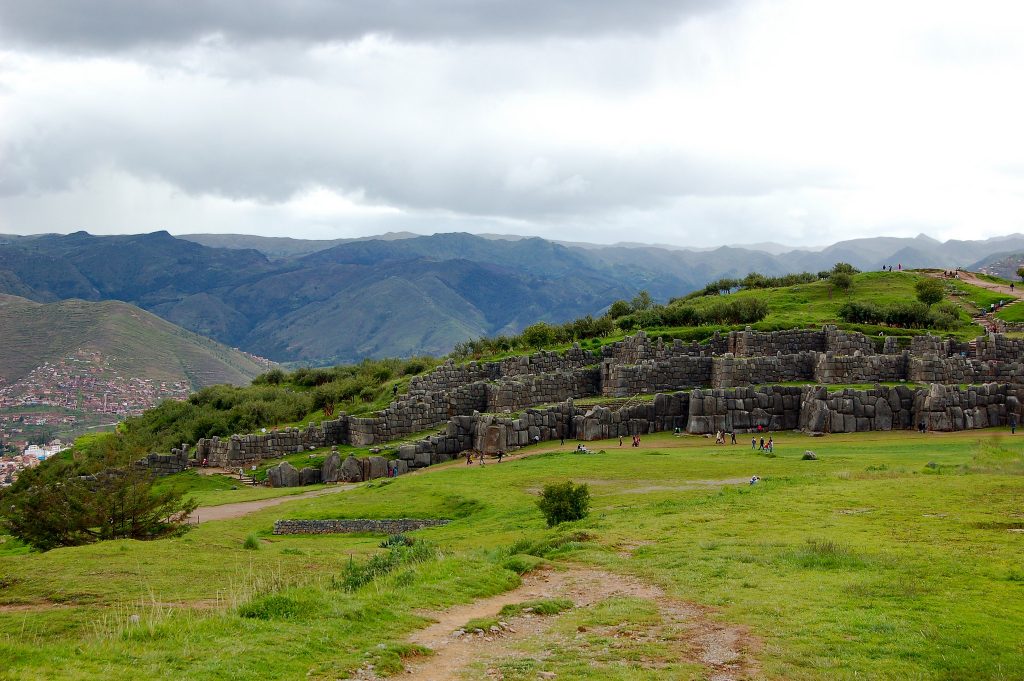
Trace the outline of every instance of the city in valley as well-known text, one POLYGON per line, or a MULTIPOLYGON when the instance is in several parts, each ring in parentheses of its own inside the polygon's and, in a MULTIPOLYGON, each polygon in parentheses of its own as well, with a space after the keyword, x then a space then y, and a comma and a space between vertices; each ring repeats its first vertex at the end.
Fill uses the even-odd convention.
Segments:
POLYGON ((98 352, 80 351, 55 363, 45 363, 35 368, 21 380, 8 384, 0 380, 0 487, 12 484, 21 469, 33 466, 65 448, 69 441, 79 434, 112 428, 121 420, 129 416, 136 415, 166 399, 184 400, 190 392, 190 385, 184 380, 169 382, 129 376, 113 366, 113 359, 98 352))

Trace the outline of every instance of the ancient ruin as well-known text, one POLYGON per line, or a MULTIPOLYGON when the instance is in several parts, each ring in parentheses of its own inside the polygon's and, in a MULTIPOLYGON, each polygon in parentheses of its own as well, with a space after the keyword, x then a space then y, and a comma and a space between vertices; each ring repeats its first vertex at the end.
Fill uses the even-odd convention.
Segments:
POLYGON ((332 455, 315 474, 301 472, 285 463, 273 470, 271 485, 363 480, 394 475, 452 459, 468 449, 494 453, 554 439, 590 440, 679 429, 685 433, 746 432, 761 426, 770 430, 799 429, 817 434, 917 428, 946 431, 1005 425, 1011 414, 1021 418, 1020 398, 1024 387, 1024 341, 992 333, 967 344, 932 336, 874 338, 828 326, 818 330, 716 332, 706 343, 669 342, 640 333, 594 351, 575 346, 564 353, 544 352, 492 362, 447 363, 411 381, 409 392, 370 418, 342 415, 305 428, 200 440, 193 449, 186 444, 169 455, 153 455, 139 462, 163 475, 205 458, 212 466, 239 467, 256 461, 333 445, 369 446, 392 442, 397 458, 374 456, 362 459, 332 455), (829 390, 828 385, 875 384, 874 388, 829 390), (438 432, 418 440, 399 443, 403 438, 437 428, 438 432), (591 406, 579 407, 574 400, 603 397, 591 406))

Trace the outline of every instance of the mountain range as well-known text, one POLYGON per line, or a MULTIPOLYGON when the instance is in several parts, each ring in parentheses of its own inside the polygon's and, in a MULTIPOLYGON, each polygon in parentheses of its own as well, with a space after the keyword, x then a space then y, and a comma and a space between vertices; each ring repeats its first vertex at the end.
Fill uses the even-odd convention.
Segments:
POLYGON ((102 237, 78 231, 68 235, 0 236, 0 292, 44 303, 73 298, 89 301, 118 300, 139 306, 185 329, 278 361, 325 363, 356 361, 364 357, 446 354, 455 343, 472 337, 514 332, 537 321, 559 322, 589 314, 599 314, 616 298, 630 298, 644 288, 658 301, 682 295, 721 277, 740 277, 752 271, 773 275, 804 270, 818 272, 842 260, 864 270, 885 266, 953 268, 980 261, 994 254, 1024 250, 1024 234, 977 241, 938 241, 923 235, 913 238, 866 238, 841 242, 819 249, 788 249, 772 243, 757 248, 732 246, 706 250, 624 244, 610 246, 498 235, 440 234, 425 236, 397 233, 374 238, 325 241, 234 235, 194 235, 175 237, 166 232, 102 237))

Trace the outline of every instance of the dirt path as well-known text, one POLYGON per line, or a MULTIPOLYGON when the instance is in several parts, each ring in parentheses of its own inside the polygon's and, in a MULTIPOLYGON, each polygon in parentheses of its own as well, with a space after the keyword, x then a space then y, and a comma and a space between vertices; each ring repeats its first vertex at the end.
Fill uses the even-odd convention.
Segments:
POLYGON ((195 524, 216 520, 232 519, 242 517, 263 509, 281 504, 286 502, 331 494, 349 490, 355 488, 356 484, 344 484, 303 493, 265 499, 211 506, 199 507, 188 517, 188 522, 195 524))
MULTIPOLYGON (((1003 285, 981 279, 973 273, 964 271, 959 271, 959 277, 960 281, 996 292, 1002 293, 1011 298, 1019 299, 1024 297, 1024 292, 1021 292, 1016 286, 1012 291, 1008 285, 1003 285)), ((939 278, 943 278, 940 274, 939 278)))
MULTIPOLYGON (((521 586, 509 592, 430 615, 437 622, 411 636, 409 641, 432 649, 435 654, 408 661, 403 679, 415 681, 453 681, 460 679, 471 664, 485 662, 487 678, 500 679, 501 673, 497 666, 502 660, 520 660, 526 656, 517 645, 523 642, 541 645, 545 652, 577 648, 584 659, 591 659, 587 636, 605 636, 625 642, 627 649, 630 642, 656 641, 669 646, 668 660, 646 660, 651 670, 664 668, 673 660, 698 664, 705 668, 710 681, 735 681, 751 678, 759 668, 753 655, 761 646, 744 628, 723 623, 712 618, 708 608, 668 598, 662 590, 635 579, 588 567, 572 566, 564 571, 546 570, 526 575, 521 586), (590 607, 614 597, 633 597, 656 604, 661 620, 644 626, 642 632, 622 624, 609 627, 580 627, 569 635, 551 631, 559 616, 537 616, 526 614, 504 620, 505 627, 499 632, 459 634, 460 628, 473 618, 495 617, 503 606, 535 599, 568 598, 577 609, 590 607)), ((355 678, 369 680, 377 678, 370 669, 361 669, 355 678)), ((636 662, 624 647, 622 661, 636 662)), ((602 660, 615 666, 619 660, 602 660)))

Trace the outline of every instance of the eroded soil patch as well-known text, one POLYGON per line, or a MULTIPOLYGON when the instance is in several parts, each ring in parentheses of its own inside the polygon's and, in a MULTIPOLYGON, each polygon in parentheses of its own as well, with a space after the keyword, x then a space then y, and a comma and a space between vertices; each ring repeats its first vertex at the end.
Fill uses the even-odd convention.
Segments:
MULTIPOLYGON (((576 566, 563 570, 549 569, 526 575, 521 586, 507 593, 430 615, 437 622, 411 636, 409 642, 429 647, 435 654, 408 661, 402 678, 414 681, 441 681, 474 678, 481 673, 488 679, 506 679, 503 669, 530 668, 532 677, 553 678, 554 673, 537 669, 553 652, 577 648, 585 661, 591 656, 589 636, 605 641, 596 657, 600 664, 631 664, 655 671, 679 663, 700 666, 703 676, 714 681, 742 680, 752 677, 758 669, 754 655, 760 644, 744 628, 715 620, 709 608, 671 599, 659 588, 632 578, 593 568, 576 566), (573 602, 574 610, 555 616, 540 616, 529 613, 503 619, 507 626, 496 632, 461 633, 461 629, 469 620, 496 617, 503 606, 532 600, 566 598, 573 602), (653 617, 638 624, 571 629, 559 625, 559 619, 588 614, 588 610, 606 607, 613 602, 635 602, 651 610, 653 617), (640 644, 651 641, 662 655, 637 655, 629 644, 640 644)), ((371 669, 361 669, 356 678, 376 679, 371 669)))

